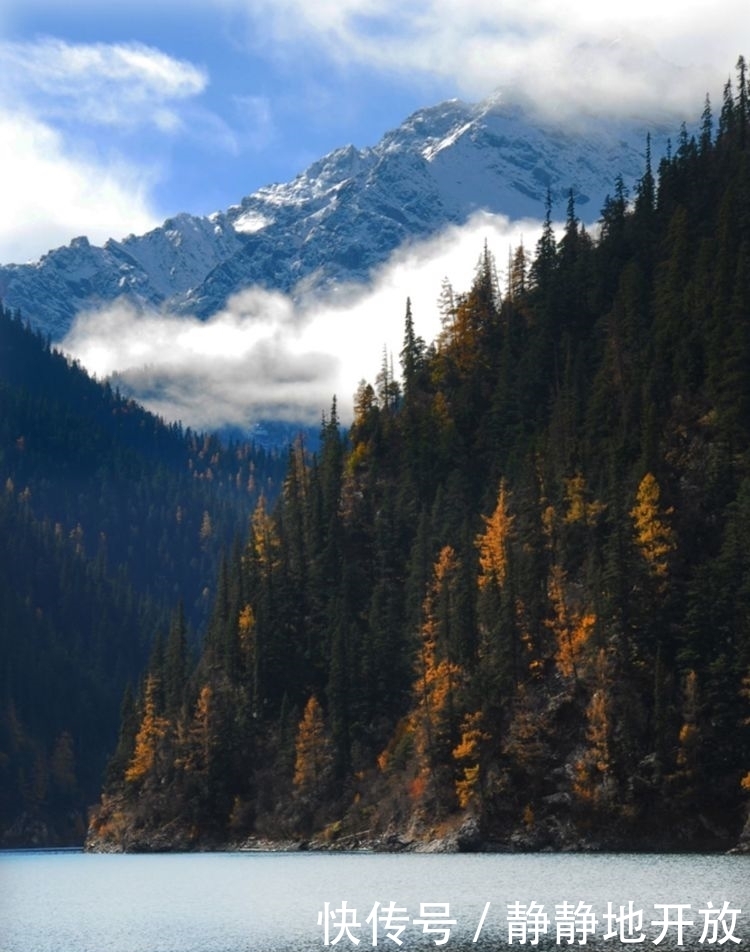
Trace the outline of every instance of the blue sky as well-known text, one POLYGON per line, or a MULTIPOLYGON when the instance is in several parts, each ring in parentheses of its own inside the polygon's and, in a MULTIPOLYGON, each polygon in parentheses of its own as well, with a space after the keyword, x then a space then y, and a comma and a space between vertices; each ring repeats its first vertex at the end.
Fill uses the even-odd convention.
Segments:
MULTIPOLYGON (((326 152, 344 144, 370 145, 417 107, 454 94, 451 82, 424 74, 407 83, 391 71, 339 60, 318 43, 278 39, 259 29, 257 19, 239 3, 154 2, 150 4, 31 3, 11 4, 0 24, 4 48, 0 52, 0 82, 5 92, 0 101, 13 120, 17 141, 30 136, 29 151, 57 166, 60 190, 65 189, 64 167, 84 170, 84 186, 93 196, 107 179, 112 186, 99 205, 112 211, 97 228, 80 195, 80 227, 63 197, 44 199, 51 221, 0 237, 0 262, 32 258, 80 233, 119 236, 136 231, 183 210, 204 215, 235 202, 264 184, 288 180, 326 152), (148 64, 154 68, 150 78, 143 74, 148 64)), ((40 186, 21 169, 24 191, 40 186)), ((79 191, 73 182, 67 182, 70 193, 79 191)))
POLYGON ((0 17, 0 262, 30 260, 82 233, 97 241, 144 231, 181 210, 204 215, 235 202, 264 184, 288 180, 328 150, 344 144, 369 145, 417 108, 455 95, 475 101, 505 82, 520 85, 540 109, 651 112, 663 106, 693 111, 708 89, 718 95, 740 52, 750 53, 750 22, 744 0, 683 0, 680 6, 633 0, 616 14, 599 2, 535 0, 512 4, 497 0, 170 0, 101 3, 97 0, 3 0, 0 17))

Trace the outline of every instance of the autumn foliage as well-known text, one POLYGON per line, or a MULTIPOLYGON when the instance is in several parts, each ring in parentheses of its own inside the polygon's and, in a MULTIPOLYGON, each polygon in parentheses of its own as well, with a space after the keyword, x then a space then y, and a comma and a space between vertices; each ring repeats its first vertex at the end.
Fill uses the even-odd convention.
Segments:
POLYGON ((491 251, 484 246, 468 292, 441 292, 442 331, 431 345, 420 339, 407 302, 400 379, 387 353, 376 381, 358 387, 352 427, 343 431, 335 401, 322 421, 320 449, 312 455, 300 443, 291 450, 281 499, 274 509, 261 502, 221 575, 201 657, 185 680, 181 709, 159 708, 156 669, 144 684, 124 787, 153 773, 183 811, 194 777, 170 749, 183 738, 196 758, 205 737, 211 762, 197 823, 249 834, 350 839, 362 836, 421 835, 470 819, 485 840, 523 848, 722 847, 736 841, 745 819, 750 751, 747 680, 750 667, 750 453, 750 285, 747 79, 742 69, 742 90, 727 96, 717 129, 694 141, 686 134, 656 171, 648 165, 631 201, 620 181, 604 207, 596 240, 581 226, 571 194, 561 236, 553 232, 551 195, 536 254, 516 251, 504 292, 491 251))

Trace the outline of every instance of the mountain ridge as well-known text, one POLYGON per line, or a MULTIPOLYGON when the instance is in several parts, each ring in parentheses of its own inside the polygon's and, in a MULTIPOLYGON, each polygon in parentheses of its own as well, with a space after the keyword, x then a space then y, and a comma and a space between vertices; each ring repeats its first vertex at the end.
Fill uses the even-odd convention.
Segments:
POLYGON ((37 328, 57 339, 63 337, 80 311, 105 306, 122 296, 141 308, 163 309, 205 318, 221 309, 232 294, 254 285, 289 293, 303 287, 324 290, 343 282, 361 282, 404 241, 430 237, 449 225, 461 225, 479 210, 504 214, 510 218, 541 217, 548 188, 554 206, 561 208, 572 188, 582 220, 593 222, 619 174, 629 186, 642 174, 647 131, 659 138, 663 133, 643 121, 599 123, 582 134, 559 125, 533 123, 523 106, 497 93, 476 105, 454 99, 416 111, 375 145, 359 149, 349 144, 319 158, 291 181, 264 186, 223 211, 200 217, 182 212, 143 235, 109 240, 98 248, 82 236, 28 264, 0 266, 0 294, 6 305, 28 315, 37 328))

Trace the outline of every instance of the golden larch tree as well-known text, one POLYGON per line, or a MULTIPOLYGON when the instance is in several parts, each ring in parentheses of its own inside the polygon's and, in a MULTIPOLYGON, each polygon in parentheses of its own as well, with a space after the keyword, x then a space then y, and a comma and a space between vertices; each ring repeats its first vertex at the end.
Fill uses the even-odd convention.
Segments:
POLYGON ((511 548, 513 542, 515 517, 510 510, 511 495, 507 487, 506 480, 502 479, 499 486, 495 508, 490 516, 483 516, 484 530, 474 539, 479 559, 477 614, 479 638, 479 650, 484 669, 495 690, 509 691, 518 681, 520 673, 521 635, 521 607, 514 593, 511 548))
POLYGON ((565 480, 565 498, 567 506, 563 522, 568 525, 583 523, 590 527, 595 525, 606 507, 603 503, 591 499, 585 477, 579 473, 565 480))
POLYGON ((411 716, 419 783, 414 787, 421 792, 429 789, 434 796, 441 786, 436 774, 452 763, 451 752, 456 743, 460 718, 458 693, 464 677, 463 668, 448 657, 450 636, 452 599, 451 592, 459 573, 459 564, 454 550, 449 546, 444 546, 433 568, 433 575, 424 604, 420 649, 417 662, 417 678, 414 685, 415 705, 411 716))
POLYGON ((559 671, 565 678, 577 680, 584 674, 590 644, 596 623, 596 614, 569 606, 566 594, 566 582, 565 573, 559 564, 553 564, 548 584, 548 594, 553 616, 546 622, 555 637, 555 660, 559 671))
POLYGON ((508 573, 508 550, 513 527, 514 518, 509 511, 509 495, 505 479, 501 481, 495 508, 491 516, 482 516, 485 527, 484 532, 477 536, 476 543, 479 553, 480 572, 478 582, 480 590, 492 584, 501 590, 505 584, 508 573))
POLYGON ((649 471, 640 482, 636 496, 636 504, 629 513, 633 521, 636 545, 647 566, 650 575, 658 581, 661 587, 666 584, 669 564, 669 557, 676 547, 674 532, 668 521, 673 511, 671 507, 665 510, 660 507, 660 488, 656 479, 649 471))
POLYGON ((303 716, 298 727, 295 748, 295 768, 293 781, 295 786, 301 794, 315 797, 321 792, 331 775, 334 760, 332 743, 326 727, 322 708, 315 695, 311 695, 306 705, 303 716))
POLYGON ((261 494, 251 518, 251 548, 257 563, 267 573, 279 565, 281 545, 274 521, 267 508, 265 497, 261 494))
POLYGON ((490 739, 490 735, 483 729, 483 714, 481 710, 465 715, 461 727, 461 739, 458 745, 452 750, 452 756, 461 769, 461 776, 456 780, 455 787, 457 799, 460 807, 465 808, 480 799, 481 787, 481 757, 483 745, 490 739))
POLYGON ((125 773, 125 780, 129 782, 143 781, 152 770, 154 766, 158 745, 166 733, 168 726, 168 721, 159 714, 157 707, 157 698, 160 685, 158 680, 154 675, 149 674, 146 681, 144 693, 143 713, 140 726, 135 738, 134 752, 125 773))

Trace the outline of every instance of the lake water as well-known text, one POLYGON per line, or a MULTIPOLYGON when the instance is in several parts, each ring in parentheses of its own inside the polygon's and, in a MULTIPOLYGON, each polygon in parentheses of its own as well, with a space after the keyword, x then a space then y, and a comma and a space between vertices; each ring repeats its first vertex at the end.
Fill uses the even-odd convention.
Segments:
POLYGON ((373 948, 373 920, 377 946, 394 952, 398 949, 494 950, 511 948, 566 949, 570 939, 591 949, 750 949, 750 856, 511 854, 448 855, 333 853, 257 853, 142 855, 96 855, 73 852, 0 852, 0 952, 310 952, 324 949, 326 912, 330 946, 342 950, 373 948), (340 928, 344 921, 351 923, 348 933, 340 928), (683 919, 682 937, 676 923, 683 919))

